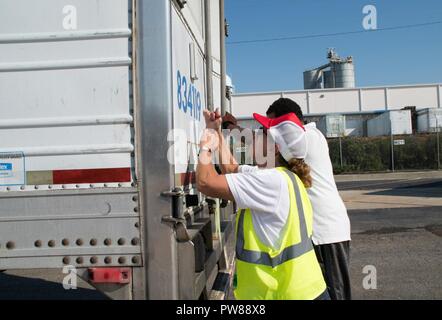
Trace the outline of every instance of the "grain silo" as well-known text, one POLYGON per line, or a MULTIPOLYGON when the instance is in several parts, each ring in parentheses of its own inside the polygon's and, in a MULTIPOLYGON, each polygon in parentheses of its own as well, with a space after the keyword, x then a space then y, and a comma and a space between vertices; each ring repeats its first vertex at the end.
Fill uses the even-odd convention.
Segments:
POLYGON ((329 61, 329 63, 315 69, 304 72, 304 89, 308 90, 326 88, 355 88, 355 71, 352 57, 342 58, 338 56, 334 49, 329 49, 327 57, 329 61))
POLYGON ((304 72, 304 88, 307 89, 319 89, 321 88, 322 78, 321 72, 318 68, 313 70, 309 70, 304 72))

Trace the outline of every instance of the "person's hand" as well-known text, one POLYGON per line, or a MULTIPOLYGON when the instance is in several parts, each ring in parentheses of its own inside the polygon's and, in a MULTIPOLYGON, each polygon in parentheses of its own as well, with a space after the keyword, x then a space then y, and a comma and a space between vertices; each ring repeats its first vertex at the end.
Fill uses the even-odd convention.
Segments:
POLYGON ((222 118, 222 128, 224 129, 233 130, 238 129, 236 130, 242 131, 243 129, 239 126, 238 125, 237 120, 233 115, 228 112, 226 112, 224 116, 222 118))
POLYGON ((200 141, 200 148, 205 147, 211 148, 212 152, 213 152, 218 150, 219 144, 219 134, 215 131, 212 129, 207 129, 202 132, 202 135, 200 141))
POLYGON ((206 127, 207 129, 211 129, 217 131, 221 131, 222 118, 218 108, 213 112, 208 111, 210 110, 204 110, 203 113, 205 119, 206 127))
POLYGON ((222 117, 222 121, 224 126, 228 127, 228 125, 232 125, 237 126, 237 120, 231 113, 227 112, 226 112, 224 116, 222 117))

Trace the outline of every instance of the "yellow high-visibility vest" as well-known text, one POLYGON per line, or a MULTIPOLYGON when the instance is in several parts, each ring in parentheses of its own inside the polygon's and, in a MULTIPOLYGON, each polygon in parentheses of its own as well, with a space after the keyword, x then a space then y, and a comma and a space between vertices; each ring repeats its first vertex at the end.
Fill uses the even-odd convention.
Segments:
POLYGON ((311 204, 304 186, 300 179, 292 172, 284 168, 278 168, 286 178, 289 188, 290 210, 287 223, 283 230, 282 240, 280 249, 274 249, 262 243, 254 230, 251 211, 247 209, 240 210, 236 219, 236 287, 234 291, 235 298, 239 300, 307 300, 315 299, 326 290, 326 285, 311 241, 312 233, 313 216, 311 204))

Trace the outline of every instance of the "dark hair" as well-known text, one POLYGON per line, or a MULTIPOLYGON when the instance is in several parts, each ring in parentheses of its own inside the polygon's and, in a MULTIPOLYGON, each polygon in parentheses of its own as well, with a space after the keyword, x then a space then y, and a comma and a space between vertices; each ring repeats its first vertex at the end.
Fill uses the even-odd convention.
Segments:
POLYGON ((279 117, 289 113, 295 113, 298 118, 303 122, 304 120, 302 111, 299 105, 294 101, 288 98, 281 98, 273 102, 273 103, 268 109, 266 113, 268 115, 274 113, 275 117, 279 117))
POLYGON ((310 173, 311 171, 309 166, 305 163, 304 159, 296 159, 294 158, 289 161, 287 161, 283 158, 281 154, 278 155, 279 159, 279 162, 286 168, 297 175, 303 183, 305 188, 311 188, 312 186, 312 178, 310 173))

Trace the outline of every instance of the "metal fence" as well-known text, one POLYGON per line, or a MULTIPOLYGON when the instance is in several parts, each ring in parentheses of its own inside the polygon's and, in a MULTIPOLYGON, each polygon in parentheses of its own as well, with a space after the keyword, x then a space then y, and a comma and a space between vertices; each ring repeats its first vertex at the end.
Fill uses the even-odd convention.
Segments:
POLYGON ((404 170, 436 170, 441 169, 441 151, 442 147, 440 139, 440 127, 439 131, 432 133, 401 136, 396 135, 377 137, 347 137, 328 139, 330 155, 335 173, 352 173, 393 171, 404 170))

